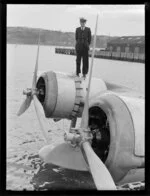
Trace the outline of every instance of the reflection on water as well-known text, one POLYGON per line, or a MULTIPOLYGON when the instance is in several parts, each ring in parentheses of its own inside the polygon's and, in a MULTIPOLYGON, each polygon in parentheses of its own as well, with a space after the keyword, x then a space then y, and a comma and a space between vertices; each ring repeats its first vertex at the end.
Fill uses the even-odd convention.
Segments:
MULTIPOLYGON (((16 114, 21 104, 25 97, 22 94, 22 90, 32 86, 32 79, 36 58, 37 46, 23 45, 12 45, 8 44, 7 47, 7 189, 16 190, 32 190, 34 189, 39 190, 64 188, 73 189, 95 188, 90 173, 75 172, 50 165, 44 165, 40 160, 38 156, 38 150, 45 145, 43 138, 34 109, 33 104, 30 107, 21 117, 17 117, 16 114)), ((145 68, 143 63, 136 63, 102 59, 94 59, 94 66, 93 75, 96 77, 100 77, 107 81, 127 86, 144 93, 144 76, 145 68)), ((39 70, 43 71, 50 70, 65 72, 75 73, 75 69, 76 57, 68 55, 55 54, 55 48, 48 46, 40 46, 39 65, 39 70)), ((51 120, 48 120, 50 126, 51 132, 49 132, 49 141, 52 146, 55 146, 63 141, 63 130, 69 129, 69 120, 62 120, 56 123, 51 120)))

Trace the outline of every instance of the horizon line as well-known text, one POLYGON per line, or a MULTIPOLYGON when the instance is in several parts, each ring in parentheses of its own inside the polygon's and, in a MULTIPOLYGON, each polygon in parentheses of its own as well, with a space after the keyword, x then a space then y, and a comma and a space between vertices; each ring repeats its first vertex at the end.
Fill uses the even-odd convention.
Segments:
MULTIPOLYGON (((76 32, 69 31, 55 30, 48 29, 37 27, 22 26, 7 26, 7 28, 25 28, 36 29, 40 29, 48 31, 53 31, 65 33, 74 33, 76 32)), ((96 36, 101 36, 116 37, 123 37, 128 36, 126 37, 131 36, 129 37, 133 36, 137 37, 142 36, 146 36, 144 35, 113 35, 107 34, 109 35, 105 34, 101 34, 103 35, 98 35, 96 36)))

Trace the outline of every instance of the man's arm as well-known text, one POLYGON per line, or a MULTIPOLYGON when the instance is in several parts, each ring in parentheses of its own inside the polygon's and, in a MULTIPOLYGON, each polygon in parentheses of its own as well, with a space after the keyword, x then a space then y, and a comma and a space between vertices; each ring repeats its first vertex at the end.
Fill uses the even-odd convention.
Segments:
POLYGON ((91 31, 89 27, 88 36, 88 40, 90 46, 91 43, 91 31))
POLYGON ((88 40, 90 46, 91 43, 91 29, 89 27, 88 36, 88 40))
POLYGON ((77 29, 76 27, 75 37, 76 41, 78 40, 78 36, 77 29))

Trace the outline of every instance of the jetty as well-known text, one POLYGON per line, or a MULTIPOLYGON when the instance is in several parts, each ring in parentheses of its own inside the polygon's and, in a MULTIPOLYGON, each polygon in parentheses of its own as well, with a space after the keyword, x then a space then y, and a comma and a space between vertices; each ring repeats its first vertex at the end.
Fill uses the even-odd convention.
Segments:
MULTIPOLYGON (((140 53, 124 52, 118 52, 103 50, 95 50, 95 54, 94 57, 97 58, 107 59, 116 60, 126 61, 135 62, 144 63, 145 61, 145 55, 144 53, 140 53)), ((61 47, 57 48, 56 46, 55 51, 55 53, 69 55, 76 55, 76 52, 74 48, 69 48, 61 47)), ((89 56, 90 58, 92 54, 92 50, 89 50, 89 56)))

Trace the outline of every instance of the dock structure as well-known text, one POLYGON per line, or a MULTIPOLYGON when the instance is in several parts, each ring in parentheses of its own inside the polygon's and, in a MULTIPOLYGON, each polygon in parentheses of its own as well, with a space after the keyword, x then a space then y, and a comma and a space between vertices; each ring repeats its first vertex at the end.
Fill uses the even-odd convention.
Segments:
MULTIPOLYGON (((103 50, 104 51, 100 50, 95 50, 95 54, 94 57, 97 58, 109 59, 116 60, 128 61, 133 62, 137 62, 144 63, 145 61, 145 54, 143 53, 139 53, 123 52, 115 52, 103 50)), ((55 53, 61 54, 72 55, 76 55, 76 52, 74 48, 55 48, 55 53)), ((89 52, 89 56, 90 58, 92 54, 92 50, 90 50, 89 52)))

